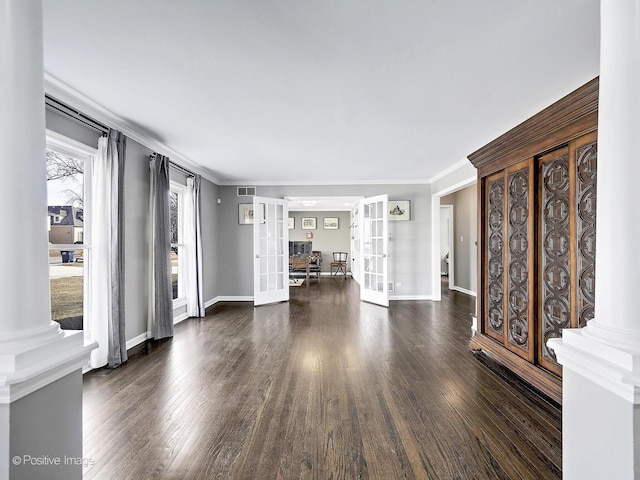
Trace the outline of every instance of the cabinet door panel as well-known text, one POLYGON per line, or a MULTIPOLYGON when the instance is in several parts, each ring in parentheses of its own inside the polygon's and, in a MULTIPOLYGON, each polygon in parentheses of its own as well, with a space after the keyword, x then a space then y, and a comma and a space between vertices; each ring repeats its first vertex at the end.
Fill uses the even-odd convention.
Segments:
POLYGON ((574 313, 571 324, 572 328, 582 328, 594 317, 596 230, 596 191, 597 169, 597 151, 596 134, 592 133, 576 140, 572 146, 572 155, 575 159, 575 240, 576 244, 575 253, 576 260, 574 313))
POLYGON ((546 346, 547 339, 561 336, 562 329, 570 327, 572 311, 571 299, 572 283, 571 268, 573 228, 572 222, 573 214, 573 179, 568 147, 563 147, 541 157, 538 165, 539 185, 538 224, 539 238, 538 261, 538 283, 539 361, 541 365, 557 374, 561 374, 561 368, 556 359, 554 352, 546 346))
POLYGON ((506 281, 507 285, 505 303, 507 338, 506 346, 513 352, 530 361, 534 360, 535 350, 533 313, 535 301, 533 283, 533 233, 533 174, 532 170, 533 158, 512 166, 506 170, 507 215, 505 244, 506 260, 506 281))
POLYGON ((486 216, 485 223, 485 260, 484 285, 485 305, 483 323, 483 332, 504 344, 505 334, 504 311, 504 234, 505 222, 504 218, 505 204, 505 184, 504 173, 502 172, 488 178, 485 184, 486 188, 484 198, 486 216))

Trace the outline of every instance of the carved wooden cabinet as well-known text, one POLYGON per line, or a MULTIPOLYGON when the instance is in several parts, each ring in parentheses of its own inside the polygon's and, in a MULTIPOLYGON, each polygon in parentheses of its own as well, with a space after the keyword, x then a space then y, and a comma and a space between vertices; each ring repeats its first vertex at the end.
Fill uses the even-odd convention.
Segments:
POLYGON ((478 169, 479 263, 478 331, 471 341, 471 348, 484 351, 555 400, 561 402, 561 367, 545 342, 550 338, 560 336, 562 328, 581 328, 594 316, 595 259, 598 79, 595 79, 469 156, 478 169))

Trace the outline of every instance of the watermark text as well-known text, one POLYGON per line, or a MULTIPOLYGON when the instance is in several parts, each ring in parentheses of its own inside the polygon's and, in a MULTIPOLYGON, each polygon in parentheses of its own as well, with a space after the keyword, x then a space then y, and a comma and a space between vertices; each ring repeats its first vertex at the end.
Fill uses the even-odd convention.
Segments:
POLYGON ((95 465, 95 459, 88 457, 70 457, 65 455, 61 457, 45 455, 37 456, 28 455, 17 455, 12 458, 12 463, 17 466, 23 465, 32 466, 51 466, 70 465, 88 467, 95 465))

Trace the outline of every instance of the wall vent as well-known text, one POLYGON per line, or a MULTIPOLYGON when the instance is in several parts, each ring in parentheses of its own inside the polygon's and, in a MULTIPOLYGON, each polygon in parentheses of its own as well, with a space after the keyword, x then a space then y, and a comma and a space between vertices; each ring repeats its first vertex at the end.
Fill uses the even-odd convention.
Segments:
POLYGON ((256 192, 256 187, 251 187, 245 186, 243 187, 237 187, 237 196, 255 196, 256 192))

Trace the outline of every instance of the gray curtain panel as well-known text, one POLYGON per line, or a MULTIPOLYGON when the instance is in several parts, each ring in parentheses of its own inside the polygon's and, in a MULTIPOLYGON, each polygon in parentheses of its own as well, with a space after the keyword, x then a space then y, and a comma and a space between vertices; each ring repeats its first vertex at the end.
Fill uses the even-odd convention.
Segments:
POLYGON ((201 317, 205 316, 205 311, 203 293, 203 271, 202 248, 201 206, 201 175, 197 174, 194 177, 194 198, 195 206, 194 210, 195 214, 195 254, 197 277, 197 316, 201 317))
POLYGON ((111 168, 111 277, 111 315, 108 326, 108 367, 116 367, 127 360, 124 306, 124 247, 123 232, 124 228, 123 191, 126 138, 119 130, 109 130, 106 154, 110 160, 111 168))
POLYGON ((153 153, 150 160, 151 176, 150 202, 151 206, 151 239, 152 243, 151 262, 151 279, 150 323, 152 338, 161 339, 173 336, 173 316, 170 253, 170 220, 169 197, 170 193, 169 172, 169 158, 159 154, 153 153))

